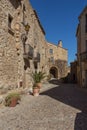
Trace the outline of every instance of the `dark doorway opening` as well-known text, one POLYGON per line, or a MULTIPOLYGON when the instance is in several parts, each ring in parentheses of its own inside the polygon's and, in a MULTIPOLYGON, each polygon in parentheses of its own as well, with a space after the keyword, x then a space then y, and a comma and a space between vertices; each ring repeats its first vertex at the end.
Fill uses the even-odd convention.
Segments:
POLYGON ((51 67, 50 69, 50 73, 53 77, 54 78, 58 78, 58 69, 55 67, 51 67))

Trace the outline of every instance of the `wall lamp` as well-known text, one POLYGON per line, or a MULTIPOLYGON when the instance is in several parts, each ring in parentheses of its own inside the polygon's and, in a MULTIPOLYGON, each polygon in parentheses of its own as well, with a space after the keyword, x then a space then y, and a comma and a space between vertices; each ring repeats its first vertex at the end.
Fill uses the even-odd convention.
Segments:
POLYGON ((28 34, 30 27, 28 23, 24 25, 26 33, 28 34))
POLYGON ((27 24, 23 23, 22 23, 24 26, 24 30, 25 28, 26 33, 23 33, 21 36, 22 42, 25 43, 27 39, 27 37, 30 27, 28 23, 27 24))

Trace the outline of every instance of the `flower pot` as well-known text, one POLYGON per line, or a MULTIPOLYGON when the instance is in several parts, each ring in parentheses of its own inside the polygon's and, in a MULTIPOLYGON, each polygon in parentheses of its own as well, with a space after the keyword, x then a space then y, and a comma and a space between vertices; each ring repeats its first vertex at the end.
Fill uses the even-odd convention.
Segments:
POLYGON ((33 87, 33 94, 34 96, 38 96, 39 94, 39 88, 35 87, 34 89, 33 87))
POLYGON ((42 85, 39 81, 37 84, 36 82, 36 86, 40 89, 41 89, 42 85))
POLYGON ((11 107, 15 107, 18 102, 18 100, 14 98, 11 100, 11 102, 9 106, 11 107))

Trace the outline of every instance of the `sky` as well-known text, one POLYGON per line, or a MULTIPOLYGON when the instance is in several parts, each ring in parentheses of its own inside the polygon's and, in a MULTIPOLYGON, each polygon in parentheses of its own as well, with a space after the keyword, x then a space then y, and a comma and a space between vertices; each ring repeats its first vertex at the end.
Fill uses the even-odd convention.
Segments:
POLYGON ((86 5, 87 5, 87 0, 30 0, 30 2, 32 6, 36 11, 37 13, 42 26, 44 29, 46 34, 45 37, 47 41, 56 45, 57 45, 59 40, 62 40, 63 46, 63 48, 68 49, 68 64, 69 66, 71 61, 72 63, 76 58, 75 54, 77 53, 77 45, 76 32, 77 26, 79 22, 78 18, 81 13, 86 5))

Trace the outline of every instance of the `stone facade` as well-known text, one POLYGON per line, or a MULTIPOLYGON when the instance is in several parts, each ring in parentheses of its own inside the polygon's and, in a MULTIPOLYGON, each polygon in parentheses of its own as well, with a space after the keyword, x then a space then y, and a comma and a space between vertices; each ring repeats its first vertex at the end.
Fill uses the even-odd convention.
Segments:
MULTIPOLYGON (((19 2, 15 1, 15 3, 13 2, 16 6, 15 8, 10 1, 2 0, 0 2, 0 85, 1 87, 5 87, 6 90, 9 86, 9 90, 12 86, 13 89, 17 84, 18 76, 18 65, 20 61, 19 60, 19 56, 17 55, 16 44, 16 39, 15 26, 14 26, 16 23, 16 17, 18 21, 18 17, 17 12, 19 8, 19 2), (9 18, 13 19, 11 25, 9 24, 8 19, 11 19, 9 18)), ((19 35, 19 32, 18 33, 19 35)))
POLYGON ((77 59, 78 63, 77 66, 78 64, 77 69, 77 77, 78 83, 80 86, 81 87, 87 87, 87 8, 86 6, 80 15, 79 18, 79 22, 76 33, 77 39, 77 59))
POLYGON ((52 43, 47 43, 48 45, 48 63, 51 73, 51 75, 52 73, 54 77, 60 79, 67 76, 67 71, 68 73, 67 68, 68 55, 67 51, 68 53, 67 49, 63 48, 62 45, 62 41, 59 41, 58 45, 50 44, 52 43))
MULTIPOLYGON (((32 78, 32 72, 39 71, 43 71, 49 74, 49 69, 50 71, 48 59, 49 57, 48 53, 49 49, 49 43, 45 39, 45 32, 39 20, 36 12, 32 7, 29 1, 27 0, 1 0, 0 3, 0 90, 7 91, 9 90, 7 89, 13 89, 19 87, 28 87, 32 86, 33 81, 32 78), (29 32, 27 31, 27 27, 29 27, 29 32)), ((61 47, 63 46, 58 46, 52 45, 55 53, 54 55, 55 57, 56 65, 58 68, 58 60, 64 61, 65 66, 67 66, 67 50, 63 48, 61 47)), ((65 76, 67 72, 65 70, 62 76, 65 76)))

